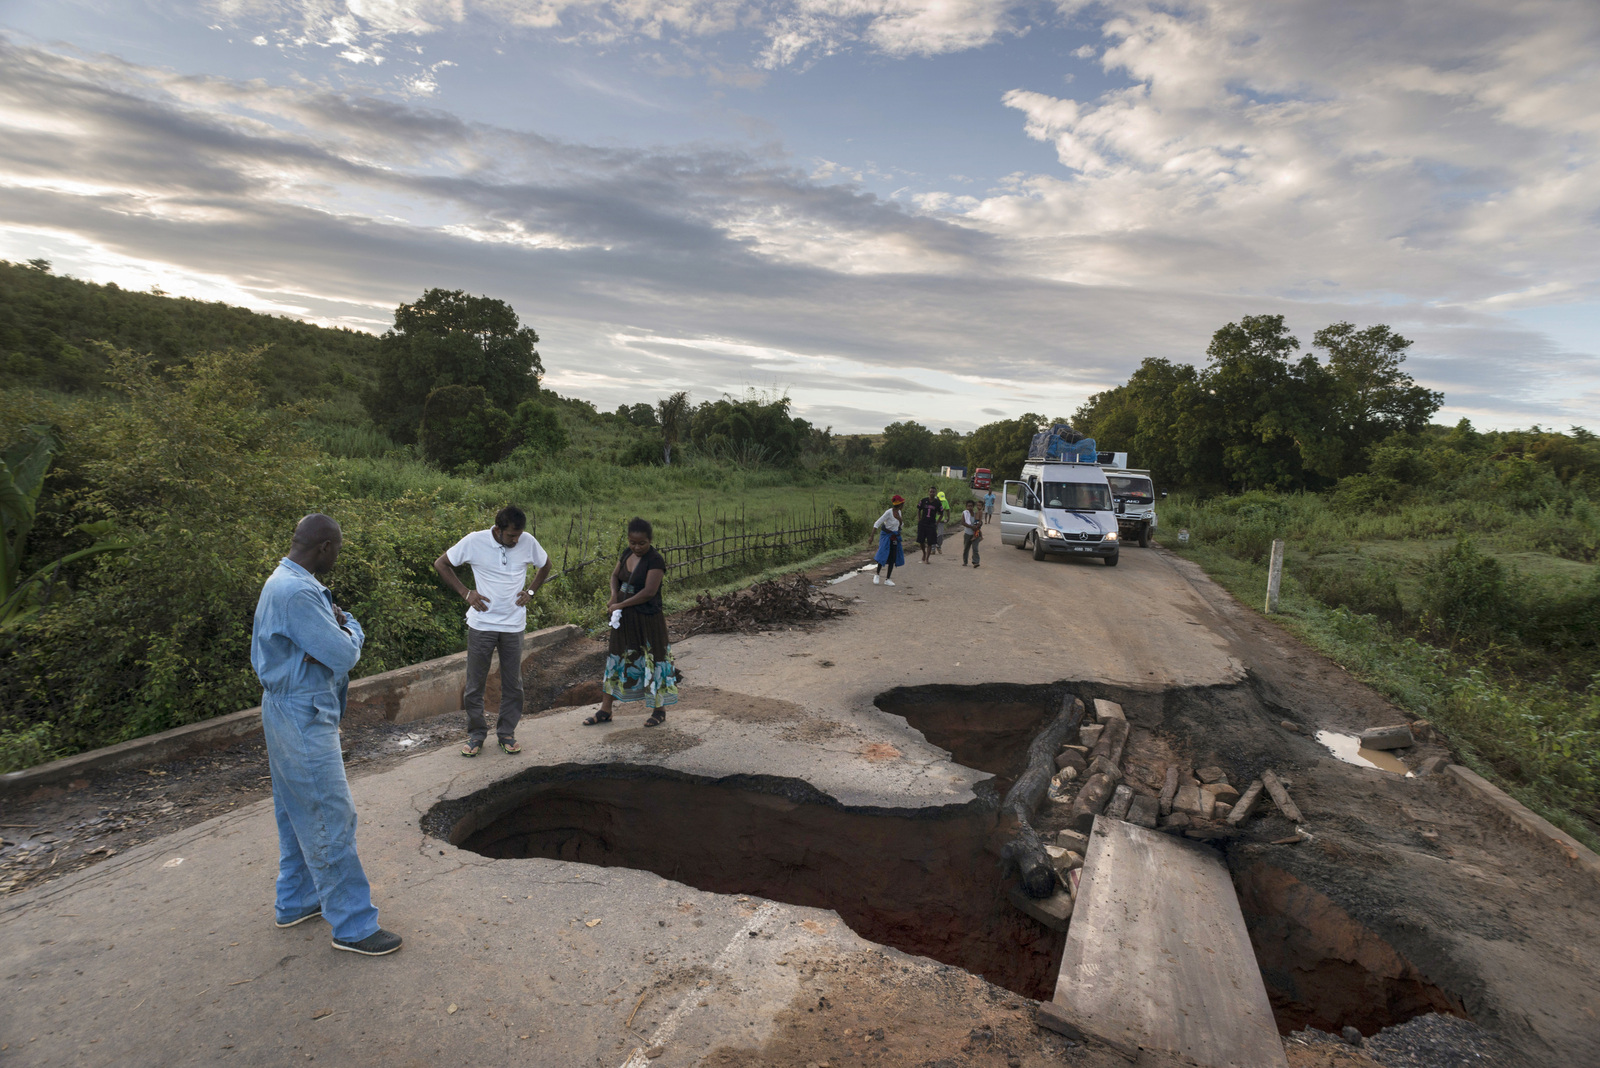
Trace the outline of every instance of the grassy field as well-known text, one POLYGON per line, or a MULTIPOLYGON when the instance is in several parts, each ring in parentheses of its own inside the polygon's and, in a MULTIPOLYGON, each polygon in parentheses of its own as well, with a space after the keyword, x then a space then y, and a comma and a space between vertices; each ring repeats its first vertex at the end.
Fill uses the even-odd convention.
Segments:
POLYGON ((1342 509, 1329 496, 1254 494, 1203 501, 1177 494, 1164 503, 1161 544, 1192 559, 1248 606, 1262 611, 1271 540, 1286 539, 1285 570, 1277 622, 1400 705, 1439 726, 1459 759, 1595 849, 1600 844, 1600 690, 1593 623, 1600 583, 1590 550, 1598 532, 1588 508, 1515 509, 1474 500, 1418 500, 1373 514, 1342 509), (1187 546, 1176 541, 1179 528, 1191 531, 1187 546))

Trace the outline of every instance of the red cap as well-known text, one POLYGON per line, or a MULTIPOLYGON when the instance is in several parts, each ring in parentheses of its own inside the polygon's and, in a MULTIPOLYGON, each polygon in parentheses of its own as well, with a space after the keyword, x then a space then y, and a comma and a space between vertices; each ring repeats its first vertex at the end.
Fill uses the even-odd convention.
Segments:
POLYGON ((903 504, 905 499, 901 496, 897 494, 891 498, 891 505, 899 504, 903 504))

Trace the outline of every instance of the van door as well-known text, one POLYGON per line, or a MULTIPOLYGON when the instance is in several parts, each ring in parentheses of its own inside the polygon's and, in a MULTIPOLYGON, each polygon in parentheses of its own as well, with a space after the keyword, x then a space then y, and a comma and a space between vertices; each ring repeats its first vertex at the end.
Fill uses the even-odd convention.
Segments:
POLYGON ((1039 513, 1038 502, 1031 488, 1025 483, 1017 481, 1006 481, 1001 502, 1000 517, 1001 541, 1004 545, 1022 546, 1027 535, 1037 528, 1039 513))

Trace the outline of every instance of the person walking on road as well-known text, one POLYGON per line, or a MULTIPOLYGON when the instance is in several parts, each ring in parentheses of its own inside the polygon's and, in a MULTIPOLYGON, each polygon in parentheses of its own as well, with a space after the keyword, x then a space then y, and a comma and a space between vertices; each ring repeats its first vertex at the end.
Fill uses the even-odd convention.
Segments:
POLYGON ((467 602, 467 666, 463 703, 467 716, 467 740, 460 751, 464 757, 476 757, 489 733, 483 700, 492 656, 498 652, 501 690, 496 729, 499 748, 508 755, 522 752, 514 736, 523 711, 521 638, 526 629, 526 605, 547 580, 550 567, 549 555, 526 529, 526 514, 519 508, 508 505, 497 513, 493 528, 470 532, 434 561, 435 569, 447 586, 467 602), (461 581, 454 568, 470 564, 476 589, 468 589, 461 581), (531 586, 526 578, 529 566, 538 569, 531 586))
POLYGON ((653 529, 649 521, 636 517, 627 524, 628 547, 611 573, 611 597, 607 607, 611 615, 610 644, 602 681, 603 697, 599 711, 584 720, 584 726, 611 722, 614 701, 642 701, 650 711, 644 726, 657 727, 666 719, 666 708, 678 702, 677 672, 674 665, 660 591, 668 565, 661 553, 652 547, 653 529))
POLYGON ((386 955, 401 949, 401 937, 381 928, 355 844, 357 818, 344 767, 339 727, 346 706, 349 672, 358 662, 365 635, 359 622, 333 602, 331 592, 315 577, 331 571, 343 546, 340 525, 324 514, 311 514, 297 524, 290 551, 265 582, 254 615, 250 662, 263 687, 261 720, 267 751, 280 850, 275 900, 275 926, 286 929, 323 915, 331 925, 333 948, 370 956, 386 955))
POLYGON ((996 501, 996 495, 992 488, 985 495, 983 500, 985 521, 992 520, 994 508, 996 501))
POLYGON ((935 486, 930 486, 928 494, 917 503, 917 543, 922 552, 922 562, 926 564, 931 562, 929 558, 937 542, 939 522, 942 506, 935 486))
POLYGON ((874 575, 873 584, 879 584, 881 576, 883 585, 894 586, 892 576, 895 566, 904 566, 905 560, 902 547, 902 524, 901 513, 905 498, 897 494, 891 498, 890 507, 873 524, 875 530, 879 531, 879 546, 874 558, 878 566, 874 575), (885 564, 888 568, 887 576, 882 575, 885 564))
POLYGON ((962 515, 963 533, 963 566, 967 566, 970 553, 971 565, 975 568, 979 567, 980 544, 982 536, 983 514, 975 501, 969 500, 962 515))
POLYGON ((952 508, 944 491, 938 491, 936 495, 939 503, 940 511, 935 529, 934 550, 937 554, 942 555, 942 544, 946 534, 945 525, 952 512, 952 508))

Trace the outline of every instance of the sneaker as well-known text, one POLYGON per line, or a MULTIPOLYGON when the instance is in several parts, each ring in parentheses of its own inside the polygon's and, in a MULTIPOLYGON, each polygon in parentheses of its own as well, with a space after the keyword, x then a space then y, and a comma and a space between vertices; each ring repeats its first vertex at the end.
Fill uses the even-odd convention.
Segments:
POLYGON ((880 574, 875 574, 873 580, 873 584, 880 584, 882 580, 880 574))
POLYGON ((369 956, 378 956, 390 954, 399 950, 402 945, 401 937, 389 931, 380 928, 372 934, 358 941, 345 941, 336 938, 332 940, 333 948, 369 956))
POLYGON ((275 926, 280 929, 287 929, 304 922, 321 916, 321 906, 313 906, 311 910, 295 918, 285 921, 279 921, 275 920, 275 926))
POLYGON ((886 579, 883 584, 887 586, 892 586, 890 587, 897 585, 890 579, 886 579))

